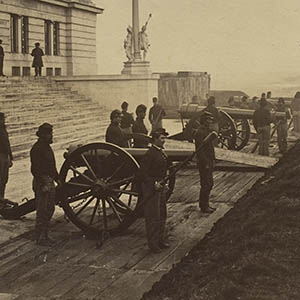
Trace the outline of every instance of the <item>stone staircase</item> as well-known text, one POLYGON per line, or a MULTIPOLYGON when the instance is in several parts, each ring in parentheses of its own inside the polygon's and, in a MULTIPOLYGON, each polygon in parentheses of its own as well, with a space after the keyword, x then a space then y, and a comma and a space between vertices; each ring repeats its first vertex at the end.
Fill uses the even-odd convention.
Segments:
POLYGON ((104 139, 105 130, 109 122, 109 110, 97 103, 73 90, 62 83, 58 83, 48 78, 35 79, 31 78, 26 79, 20 78, 10 78, 0 82, 0 110, 6 114, 6 122, 12 148, 14 159, 20 159, 28 156, 31 147, 37 138, 35 134, 38 126, 45 122, 51 123, 54 127, 54 142, 52 146, 54 150, 58 150, 66 148, 69 144, 80 143, 87 143, 91 141, 100 140, 104 139))

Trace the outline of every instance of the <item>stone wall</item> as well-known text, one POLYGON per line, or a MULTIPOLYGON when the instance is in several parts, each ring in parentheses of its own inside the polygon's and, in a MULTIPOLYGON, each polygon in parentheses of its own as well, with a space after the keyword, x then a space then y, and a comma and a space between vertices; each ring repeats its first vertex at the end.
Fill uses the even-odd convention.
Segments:
POLYGON ((191 102, 192 96, 197 95, 201 101, 202 100, 206 99, 206 95, 209 94, 210 88, 210 75, 205 72, 180 72, 176 73, 160 73, 160 79, 158 85, 158 90, 159 100, 162 105, 166 107, 172 107, 177 108, 182 104, 191 102))
MULTIPOLYGON (((45 29, 44 24, 45 20, 51 21, 51 29, 52 39, 51 54, 44 57, 44 66, 43 75, 47 75, 45 68, 52 68, 54 76, 56 67, 61 69, 61 75, 84 75, 97 73, 96 50, 96 22, 97 14, 102 12, 103 10, 94 6, 90 1, 86 2, 54 0, 0 0, 0 34, 5 52, 4 73, 10 77, 12 74, 12 67, 20 67, 20 75, 25 75, 23 71, 23 67, 31 67, 32 61, 31 52, 34 47, 35 42, 40 42, 42 50, 45 50, 45 29), (21 53, 21 16, 27 16, 29 21, 29 28, 28 32, 29 36, 29 53, 21 53), (19 45, 17 53, 11 53, 11 14, 19 15, 18 24, 18 43, 19 45), (60 40, 59 55, 53 55, 53 22, 59 22, 60 31, 59 40, 60 40)), ((31 75, 34 70, 31 69, 31 75)))
POLYGON ((123 101, 127 101, 129 104, 129 112, 135 112, 136 106, 140 104, 146 105, 148 109, 153 105, 152 101, 152 97, 158 97, 158 85, 159 75, 99 75, 97 76, 79 76, 55 78, 56 82, 63 82, 65 86, 68 86, 81 93, 90 97, 98 103, 112 110, 115 109, 120 109, 120 106, 123 101))

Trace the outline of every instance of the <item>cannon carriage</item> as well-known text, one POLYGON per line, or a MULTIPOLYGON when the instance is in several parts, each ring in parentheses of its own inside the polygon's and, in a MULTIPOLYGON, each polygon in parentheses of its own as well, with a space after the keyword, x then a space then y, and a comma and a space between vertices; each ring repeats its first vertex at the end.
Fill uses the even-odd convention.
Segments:
MULTIPOLYGON (((248 144, 251 133, 251 127, 250 120, 252 120, 254 110, 248 109, 241 109, 229 107, 218 107, 220 114, 219 126, 218 141, 218 146, 230 150, 241 150, 248 144)), ((179 112, 183 130, 181 132, 170 137, 171 138, 179 140, 191 140, 188 134, 190 127, 197 127, 197 120, 205 107, 197 104, 190 103, 188 104, 184 104, 180 107, 179 112)), ((271 113, 275 123, 281 118, 285 116, 286 113, 271 111, 271 113)))
MULTIPOLYGON (((147 148, 138 149, 132 148, 123 149, 113 144, 107 143, 93 143, 78 147, 74 151, 65 153, 65 160, 62 165, 59 174, 60 178, 62 182, 62 186, 56 188, 56 205, 62 207, 68 219, 79 228, 88 236, 98 237, 104 234, 114 235, 120 233, 127 228, 139 217, 143 214, 143 201, 140 178, 140 162, 143 156, 146 152, 147 148)), ((19 205, 11 201, 7 201, 5 207, 0 209, 0 215, 7 219, 17 219, 35 210, 35 199, 31 199, 26 202, 19 205)), ((180 168, 196 154, 191 150, 166 150, 167 154, 172 162, 181 163, 180 168)), ((179 169, 174 164, 168 170, 168 175, 164 182, 167 187, 167 200, 171 195, 175 185, 175 174, 179 169)), ((149 137, 144 138, 149 141, 149 137)))

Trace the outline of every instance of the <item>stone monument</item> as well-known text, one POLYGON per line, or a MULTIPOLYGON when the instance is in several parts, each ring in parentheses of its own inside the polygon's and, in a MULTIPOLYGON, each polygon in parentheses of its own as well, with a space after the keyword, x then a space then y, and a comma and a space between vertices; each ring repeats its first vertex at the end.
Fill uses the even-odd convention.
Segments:
POLYGON ((132 39, 130 39, 130 35, 128 30, 129 26, 127 29, 128 33, 124 42, 124 46, 126 54, 128 61, 124 63, 124 67, 121 74, 135 75, 152 74, 150 67, 150 62, 145 60, 149 46, 148 36, 146 32, 148 23, 152 15, 150 13, 148 20, 142 28, 140 32, 139 27, 139 0, 132 0, 132 39), (143 52, 143 60, 141 54, 141 49, 143 52))

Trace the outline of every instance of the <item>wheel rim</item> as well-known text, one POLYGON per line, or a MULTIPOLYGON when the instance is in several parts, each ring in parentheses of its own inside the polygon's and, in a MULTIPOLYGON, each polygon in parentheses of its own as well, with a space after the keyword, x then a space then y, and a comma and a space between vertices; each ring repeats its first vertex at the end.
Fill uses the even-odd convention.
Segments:
POLYGON ((134 221, 135 214, 134 214, 138 201, 139 189, 135 181, 139 166, 135 159, 128 153, 119 147, 108 143, 95 143, 86 145, 77 149, 68 156, 63 165, 60 172, 60 176, 64 183, 59 194, 60 203, 69 219, 77 226, 89 235, 98 235, 104 232, 116 233, 128 226, 134 221))
POLYGON ((225 148, 231 150, 235 149, 236 142, 237 140, 237 136, 236 129, 234 121, 230 116, 229 114, 221 110, 220 111, 220 116, 219 126, 218 143, 218 147, 223 148, 225 148))
POLYGON ((237 136, 235 148, 236 150, 240 150, 244 148, 247 144, 249 140, 250 136, 250 125, 248 120, 243 118, 244 119, 234 119, 235 123, 237 136))

